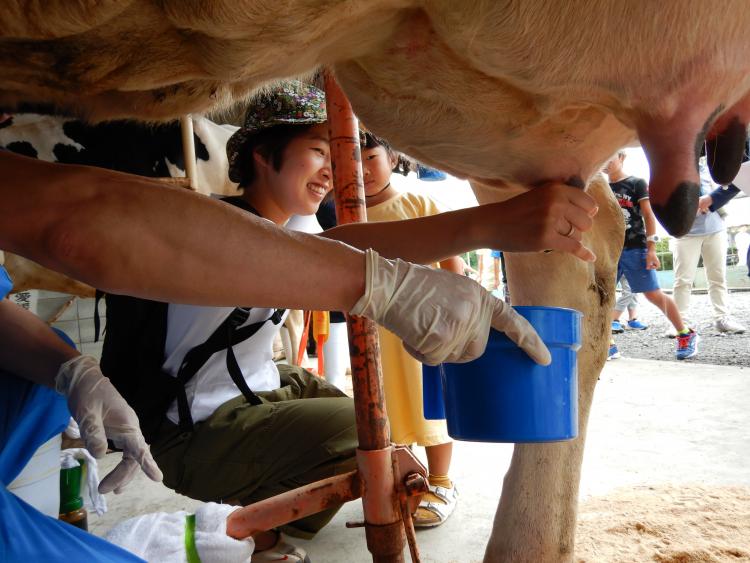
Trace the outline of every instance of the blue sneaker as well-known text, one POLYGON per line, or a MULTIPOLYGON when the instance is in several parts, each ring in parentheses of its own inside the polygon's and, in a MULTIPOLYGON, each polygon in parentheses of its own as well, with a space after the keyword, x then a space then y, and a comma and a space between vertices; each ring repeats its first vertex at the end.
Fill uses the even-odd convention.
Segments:
POLYGON ((677 345, 675 355, 677 360, 682 360, 694 357, 698 352, 698 344, 700 340, 699 335, 691 328, 689 333, 684 335, 677 335, 677 345))
POLYGON ((629 329, 638 330, 644 330, 648 328, 648 325, 645 324, 641 322, 637 319, 633 319, 628 321, 627 326, 629 329))
POLYGON ((607 356, 607 361, 621 358, 621 355, 615 343, 613 342, 612 342, 609 347, 608 358, 607 356))
POLYGON ((616 320, 611 322, 611 332, 614 334, 624 333, 624 328, 620 321, 616 320))

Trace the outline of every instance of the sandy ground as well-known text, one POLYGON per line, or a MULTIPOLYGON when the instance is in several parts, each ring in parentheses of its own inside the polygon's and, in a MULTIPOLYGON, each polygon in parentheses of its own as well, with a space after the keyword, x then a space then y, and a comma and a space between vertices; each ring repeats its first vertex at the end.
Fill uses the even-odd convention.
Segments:
POLYGON ((687 485, 639 486, 616 490, 604 497, 594 498, 583 504, 579 514, 577 534, 577 562, 614 561, 632 563, 651 561, 666 563, 692 563, 738 561, 750 561, 750 487, 727 487, 687 485))
MULTIPOLYGON (((750 471, 747 464, 750 457, 750 369, 669 362, 624 359, 607 364, 596 392, 581 482, 581 517, 579 522, 577 560, 589 562, 650 561, 681 563, 724 561, 750 561, 750 471)), ((461 491, 459 507, 443 527, 417 533, 424 563, 461 563, 481 561, 512 449, 511 445, 456 442, 452 473, 461 491)), ((120 496, 109 495, 110 511, 102 517, 90 516, 91 531, 100 535, 122 519, 142 513, 194 508, 197 502, 179 496, 141 476, 120 496)), ((361 504, 354 502, 345 505, 335 518, 313 541, 303 542, 314 563, 348 563, 370 561, 362 529, 345 529, 345 521, 361 520, 361 504)), ((102 469, 115 466, 117 455, 107 456, 102 469)))

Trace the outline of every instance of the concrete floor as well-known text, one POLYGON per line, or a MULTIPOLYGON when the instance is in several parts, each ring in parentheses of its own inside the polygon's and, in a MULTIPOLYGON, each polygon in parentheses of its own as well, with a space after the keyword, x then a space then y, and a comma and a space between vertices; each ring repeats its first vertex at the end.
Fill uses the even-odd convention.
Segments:
MULTIPOLYGON (((704 484, 750 485, 750 473, 747 461, 750 457, 750 368, 727 367, 641 360, 622 359, 607 363, 599 382, 593 406, 581 486, 581 499, 606 495, 609 490, 629 484, 694 483, 704 484)), ((446 524, 438 528, 419 532, 417 536, 423 562, 465 562, 481 561, 502 486, 502 479, 510 460, 512 445, 456 442, 451 474, 458 484, 461 496, 456 512, 446 524)), ((132 516, 155 511, 172 511, 196 507, 196 501, 182 497, 140 475, 121 496, 108 496, 110 511, 102 517, 90 516, 90 529, 101 536, 115 523, 132 516)), ((369 561, 362 529, 345 529, 345 521, 361 520, 361 505, 357 501, 344 506, 332 523, 310 542, 302 542, 314 563, 345 563, 369 561)), ((118 455, 110 455, 101 465, 104 472, 116 464, 118 455)))

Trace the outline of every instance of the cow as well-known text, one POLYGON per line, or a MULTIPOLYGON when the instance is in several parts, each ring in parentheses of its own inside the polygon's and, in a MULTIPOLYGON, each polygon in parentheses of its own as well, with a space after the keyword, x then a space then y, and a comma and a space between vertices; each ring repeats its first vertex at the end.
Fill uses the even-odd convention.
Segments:
POLYGON ((0 109, 42 109, 96 121, 122 117, 158 121, 204 111, 250 94, 277 78, 311 73, 323 66, 331 68, 367 127, 421 161, 471 181, 480 203, 495 201, 551 181, 584 186, 600 203, 595 227, 583 237, 599 258, 591 265, 557 253, 508 256, 508 276, 514 302, 573 307, 584 312, 584 345, 579 353, 580 437, 564 444, 516 445, 485 556, 486 561, 570 561, 573 557, 577 495, 587 418, 595 383, 605 359, 617 259, 621 249, 623 225, 611 193, 597 171, 617 149, 640 141, 651 163, 651 203, 664 227, 677 237, 687 231, 697 210, 698 188, 697 155, 706 141, 711 171, 718 183, 729 183, 739 166, 750 110, 750 13, 744 0, 728 0, 719 6, 699 0, 632 1, 582 0, 554 3, 537 0, 352 0, 346 3, 299 0, 279 4, 252 0, 133 0, 93 4, 64 2, 7 2, 0 16, 0 109))
MULTIPOLYGON (((93 125, 75 119, 35 114, 11 114, 0 122, 0 148, 45 161, 96 166, 152 177, 177 180, 185 176, 185 168, 180 126, 177 121, 150 126, 130 121, 114 121, 93 125)), ((221 125, 201 116, 191 118, 194 134, 195 154, 197 161, 194 186, 197 191, 209 195, 236 195, 238 186, 228 179, 228 162, 226 154, 226 141, 237 128, 230 125, 221 125)), ((6 253, 4 264, 14 282, 14 291, 19 292, 34 288, 86 297, 94 296, 94 288, 18 255, 6 253)))
MULTIPOLYGON (((171 178, 185 177, 185 167, 179 121, 148 125, 131 121, 110 121, 93 125, 79 120, 48 115, 30 114, 10 114, 0 124, 0 147, 16 153, 51 162, 96 166, 151 177, 171 178)), ((218 124, 202 116, 196 116, 191 119, 193 127, 196 161, 196 190, 203 194, 236 195, 237 184, 229 181, 226 142, 238 127, 218 124)))

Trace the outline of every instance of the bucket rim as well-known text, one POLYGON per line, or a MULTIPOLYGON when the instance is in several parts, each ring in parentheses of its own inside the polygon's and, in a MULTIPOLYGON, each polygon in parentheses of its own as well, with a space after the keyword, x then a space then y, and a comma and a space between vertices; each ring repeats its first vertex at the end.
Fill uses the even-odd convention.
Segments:
POLYGON ((576 309, 565 307, 546 306, 528 305, 512 305, 513 309, 520 310, 531 311, 529 310, 547 311, 545 310, 564 312, 569 313, 573 313, 582 317, 584 314, 576 309))

